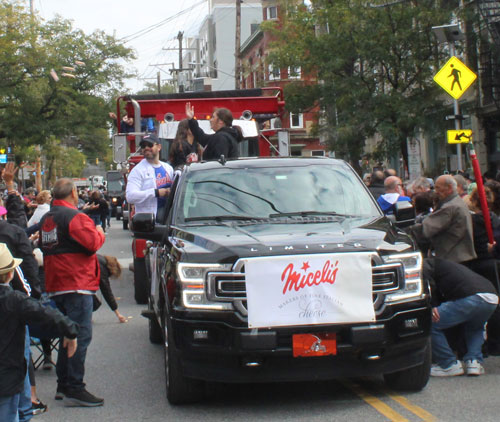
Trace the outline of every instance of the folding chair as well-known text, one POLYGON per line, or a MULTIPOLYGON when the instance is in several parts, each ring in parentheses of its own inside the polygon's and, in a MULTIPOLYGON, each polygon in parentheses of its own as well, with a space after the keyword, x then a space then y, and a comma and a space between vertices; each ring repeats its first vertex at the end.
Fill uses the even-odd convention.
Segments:
MULTIPOLYGON (((41 341, 40 339, 35 337, 31 337, 30 346, 31 346, 33 363, 35 370, 39 368, 45 361, 45 356, 41 341)), ((57 338, 50 339, 50 344, 49 349, 50 347, 51 357, 49 363, 55 367, 55 363, 52 358, 52 352, 54 351, 59 352, 59 346, 60 340, 61 339, 57 338)))

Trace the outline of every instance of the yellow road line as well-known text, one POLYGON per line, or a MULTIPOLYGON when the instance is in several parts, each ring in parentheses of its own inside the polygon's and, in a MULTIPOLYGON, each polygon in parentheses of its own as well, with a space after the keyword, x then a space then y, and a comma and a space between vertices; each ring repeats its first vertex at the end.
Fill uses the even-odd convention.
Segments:
POLYGON ((342 380, 341 383, 346 387, 352 391, 367 403, 380 413, 386 417, 392 422, 410 422, 395 410, 374 396, 370 394, 366 391, 359 385, 348 380, 342 380))
POLYGON ((391 391, 387 389, 384 389, 384 393, 388 395, 391 399, 395 401, 408 410, 412 413, 419 417, 425 422, 433 422, 438 421, 436 417, 420 407, 412 403, 406 398, 391 391))

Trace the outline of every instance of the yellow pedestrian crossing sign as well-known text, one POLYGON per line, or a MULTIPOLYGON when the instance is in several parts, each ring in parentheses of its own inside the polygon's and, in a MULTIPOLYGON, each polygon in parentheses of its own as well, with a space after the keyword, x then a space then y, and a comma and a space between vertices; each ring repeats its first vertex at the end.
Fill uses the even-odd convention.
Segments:
POLYGON ((454 98, 458 100, 476 79, 477 75, 462 62, 457 57, 453 56, 448 61, 439 71, 434 77, 434 81, 438 84, 449 94, 454 98))
POLYGON ((472 138, 472 130, 468 129, 462 129, 460 130, 448 130, 447 133, 447 138, 448 144, 452 144, 467 143, 471 142, 472 138))

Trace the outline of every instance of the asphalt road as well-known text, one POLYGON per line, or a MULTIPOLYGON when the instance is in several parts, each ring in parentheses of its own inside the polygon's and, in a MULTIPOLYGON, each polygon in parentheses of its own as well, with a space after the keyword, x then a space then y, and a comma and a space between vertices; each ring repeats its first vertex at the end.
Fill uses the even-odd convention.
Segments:
POLYGON ((490 357, 485 361, 486 375, 476 378, 462 376, 442 379, 433 378, 421 393, 400 394, 386 390, 381 379, 375 378, 342 380, 329 382, 216 386, 209 400, 195 405, 174 407, 166 403, 162 346, 149 344, 147 320, 139 315, 143 307, 135 304, 133 297, 132 275, 127 268, 131 258, 131 235, 122 229, 122 223, 112 219, 112 227, 100 253, 118 256, 124 268, 121 280, 112 280, 112 286, 122 314, 130 319, 127 324, 120 324, 104 302, 100 309, 94 313, 93 339, 88 351, 85 380, 89 391, 105 399, 104 407, 97 408, 68 408, 54 399, 56 380, 54 371, 36 370, 38 395, 49 407, 47 413, 34 417, 36 422, 167 421, 306 421, 410 421, 442 421, 457 422, 466 421, 497 422, 500 408, 498 394, 500 382, 500 357, 490 357))

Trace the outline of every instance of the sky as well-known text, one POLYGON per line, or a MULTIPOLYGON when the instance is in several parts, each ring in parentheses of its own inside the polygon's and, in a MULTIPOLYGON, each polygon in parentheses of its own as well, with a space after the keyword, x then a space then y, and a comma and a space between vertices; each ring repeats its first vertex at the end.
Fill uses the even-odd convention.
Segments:
MULTIPOLYGON (((172 65, 160 66, 150 66, 159 64, 175 62, 178 67, 178 51, 166 51, 162 48, 174 48, 178 47, 177 35, 179 31, 184 31, 184 37, 196 36, 198 28, 208 12, 208 1, 198 0, 33 0, 33 5, 39 16, 45 20, 50 20, 58 14, 64 18, 72 20, 74 27, 90 33, 97 29, 102 30, 111 35, 115 35, 118 39, 129 36, 137 32, 168 19, 165 23, 145 34, 127 42, 126 45, 135 49, 137 58, 132 64, 138 74, 139 79, 129 80, 126 84, 129 89, 135 91, 141 88, 144 82, 156 82, 156 75, 160 70, 162 81, 170 78, 169 70, 172 65)), ((25 1, 29 8, 29 0, 25 1)))

